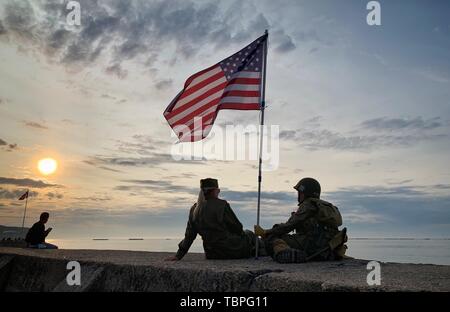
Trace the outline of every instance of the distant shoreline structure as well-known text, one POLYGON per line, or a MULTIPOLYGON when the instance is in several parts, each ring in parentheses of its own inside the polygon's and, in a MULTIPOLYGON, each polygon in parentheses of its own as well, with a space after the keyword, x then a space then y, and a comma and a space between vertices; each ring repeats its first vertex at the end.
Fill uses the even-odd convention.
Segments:
POLYGON ((29 229, 29 227, 25 227, 22 229, 21 227, 11 226, 6 226, 0 225, 0 240, 7 239, 24 239, 25 236, 29 229))

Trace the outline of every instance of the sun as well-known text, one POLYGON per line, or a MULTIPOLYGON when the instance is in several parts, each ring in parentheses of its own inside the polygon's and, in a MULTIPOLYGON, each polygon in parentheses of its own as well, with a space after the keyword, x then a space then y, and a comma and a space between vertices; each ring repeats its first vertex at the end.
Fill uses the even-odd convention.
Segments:
POLYGON ((50 158, 45 158, 38 161, 38 168, 40 172, 44 175, 49 175, 55 172, 57 168, 57 163, 54 159, 50 158))

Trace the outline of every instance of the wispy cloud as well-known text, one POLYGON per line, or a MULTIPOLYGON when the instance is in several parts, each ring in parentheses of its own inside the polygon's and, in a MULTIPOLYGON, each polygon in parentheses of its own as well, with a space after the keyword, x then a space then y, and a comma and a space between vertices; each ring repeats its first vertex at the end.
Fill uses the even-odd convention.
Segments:
POLYGON ((275 50, 279 53, 285 53, 290 52, 296 49, 296 46, 294 42, 292 37, 288 35, 281 28, 273 33, 274 40, 275 45, 275 50))
POLYGON ((82 162, 89 165, 94 166, 100 169, 104 170, 119 173, 123 171, 115 169, 109 167, 100 165, 98 161, 97 162, 95 158, 90 158, 93 160, 83 160, 82 162))
POLYGON ((101 97, 102 98, 110 100, 116 100, 116 97, 106 94, 102 94, 101 97))
POLYGON ((406 184, 410 183, 414 181, 413 179, 399 180, 394 180, 389 179, 385 181, 387 182, 385 183, 388 183, 390 185, 399 185, 406 184))
POLYGON ((409 134, 401 135, 351 135, 323 129, 310 131, 298 130, 296 131, 292 130, 288 130, 280 132, 280 138, 300 142, 299 145, 310 150, 326 149, 347 150, 372 150, 376 147, 409 147, 419 143, 420 142, 440 139, 448 137, 444 134, 419 134, 413 135, 409 134))
POLYGON ((165 90, 171 87, 173 83, 173 80, 171 79, 164 79, 166 80, 161 80, 156 83, 155 86, 158 90, 165 90))
POLYGON ((9 143, 2 139, 0 139, 0 149, 10 152, 18 148, 18 145, 15 143, 9 143))
POLYGON ((137 134, 139 135, 133 135, 131 139, 126 141, 122 140, 117 141, 117 151, 128 154, 149 155, 153 154, 156 151, 168 146, 169 142, 155 137, 150 135, 143 135, 137 134))
MULTIPOLYGON (((236 16, 245 5, 238 2, 231 4, 234 14, 228 14, 215 1, 197 2, 177 0, 169 2, 163 1, 129 1, 115 0, 101 3, 97 1, 80 0, 82 11, 81 24, 76 31, 68 30, 61 21, 65 21, 67 12, 64 3, 47 0, 36 2, 24 0, 22 1, 9 1, 4 5, 2 25, 0 23, 0 33, 20 42, 27 42, 36 47, 49 58, 65 65, 85 66, 96 61, 101 57, 107 59, 106 72, 123 80, 128 74, 122 63, 131 60, 137 60, 146 66, 151 66, 158 58, 159 54, 167 44, 175 44, 176 53, 181 57, 189 58, 198 54, 207 43, 221 47, 225 41, 229 44, 246 42, 261 34, 262 30, 270 27, 268 20, 262 13, 254 12, 254 18, 246 16, 247 25, 242 23, 236 24, 236 16)), ((291 37, 278 27, 277 31, 283 34, 276 48, 280 53, 296 49, 291 37)))
POLYGON ((31 121, 24 121, 23 123, 28 127, 29 127, 42 130, 48 130, 49 128, 45 125, 37 122, 31 121))
POLYGON ((310 120, 316 125, 313 127, 309 127, 293 130, 284 130, 280 132, 280 138, 285 140, 297 142, 301 146, 310 150, 328 149, 343 150, 354 150, 369 151, 377 147, 409 147, 424 141, 430 141, 448 138, 448 134, 444 131, 438 132, 432 132, 431 130, 443 129, 444 125, 439 117, 429 119, 425 119, 418 117, 410 119, 396 118, 388 118, 384 117, 363 121, 356 130, 345 133, 321 128, 320 120, 310 120))
POLYGON ((45 194, 46 197, 51 200, 56 199, 62 199, 64 197, 63 194, 55 193, 53 192, 49 192, 45 194))
MULTIPOLYGON (((6 34, 6 30, 4 26, 3 25, 2 21, 0 19, 0 36, 6 34)), ((1 100, 0 98, 0 102, 1 104, 1 100)))
POLYGON ((431 81, 440 83, 447 84, 450 82, 450 74, 442 69, 438 69, 427 68, 423 69, 418 69, 414 72, 426 79, 431 81))
POLYGON ((40 188, 55 187, 61 187, 60 185, 47 183, 40 180, 35 180, 27 178, 21 179, 12 178, 0 177, 0 184, 11 185, 26 187, 40 188))
MULTIPOLYGON (((111 167, 139 167, 154 166, 168 163, 173 164, 175 160, 171 154, 159 152, 171 144, 167 141, 161 140, 149 135, 135 135, 129 140, 119 140, 114 151, 109 155, 94 155, 83 161, 87 164, 95 166, 107 170, 111 170, 111 167)), ((200 165, 205 164, 205 161, 180 159, 175 162, 178 164, 185 164, 200 165)))
POLYGON ((108 196, 90 196, 86 197, 74 197, 75 200, 82 201, 87 201, 100 202, 111 201, 112 199, 112 197, 108 196))
POLYGON ((187 186, 180 185, 176 185, 169 181, 159 180, 123 180, 122 182, 128 183, 131 185, 120 185, 114 188, 117 190, 124 191, 131 191, 135 190, 136 191, 149 190, 161 192, 166 192, 171 193, 175 192, 186 193, 194 194, 194 193, 198 192, 198 188, 195 188, 187 186))
MULTIPOLYGON (((22 189, 18 190, 10 190, 3 188, 0 187, 0 199, 7 199, 9 200, 14 199, 18 200, 24 193, 27 190, 22 189)), ((37 197, 39 193, 35 191, 30 191, 28 196, 37 197)))
POLYGON ((138 157, 102 156, 101 155, 92 157, 89 161, 94 164, 99 164, 115 166, 134 167, 140 167, 151 166, 170 162, 171 156, 167 154, 155 154, 150 157, 138 157))
POLYGON ((392 131, 408 129, 409 130, 429 130, 438 128, 443 126, 443 124, 440 117, 436 117, 428 119, 423 119, 422 117, 408 118, 393 118, 381 117, 383 118, 378 118, 367 120, 361 123, 362 127, 367 129, 382 130, 392 131))
POLYGON ((107 74, 116 76, 117 78, 122 79, 126 78, 128 74, 128 71, 122 68, 123 67, 119 64, 115 64, 106 68, 105 71, 107 74))

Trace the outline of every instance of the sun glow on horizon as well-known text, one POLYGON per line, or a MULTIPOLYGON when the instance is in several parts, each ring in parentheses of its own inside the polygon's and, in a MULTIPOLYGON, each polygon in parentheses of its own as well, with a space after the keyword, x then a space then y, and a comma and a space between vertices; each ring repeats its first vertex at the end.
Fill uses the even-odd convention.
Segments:
POLYGON ((38 170, 44 175, 49 175, 55 172, 58 166, 56 160, 55 160, 51 158, 45 158, 38 161, 38 170))

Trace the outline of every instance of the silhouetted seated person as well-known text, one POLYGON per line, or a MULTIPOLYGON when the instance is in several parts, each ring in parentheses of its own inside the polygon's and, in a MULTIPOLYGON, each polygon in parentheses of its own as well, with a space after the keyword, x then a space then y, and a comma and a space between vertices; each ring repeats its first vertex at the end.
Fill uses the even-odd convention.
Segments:
POLYGON ((45 225, 49 218, 49 212, 43 212, 40 216, 40 220, 33 225, 29 230, 26 236, 25 240, 29 248, 48 249, 55 249, 59 248, 55 245, 45 242, 45 239, 51 231, 52 227, 45 230, 45 225))
POLYGON ((256 236, 249 230, 244 231, 241 223, 236 216, 227 201, 217 198, 220 192, 217 179, 206 178, 200 181, 200 191, 197 203, 192 206, 190 211, 184 239, 179 244, 179 249, 175 256, 167 258, 166 261, 174 261, 182 259, 189 249, 198 234, 202 237, 206 259, 229 259, 250 258, 254 253, 256 236))

